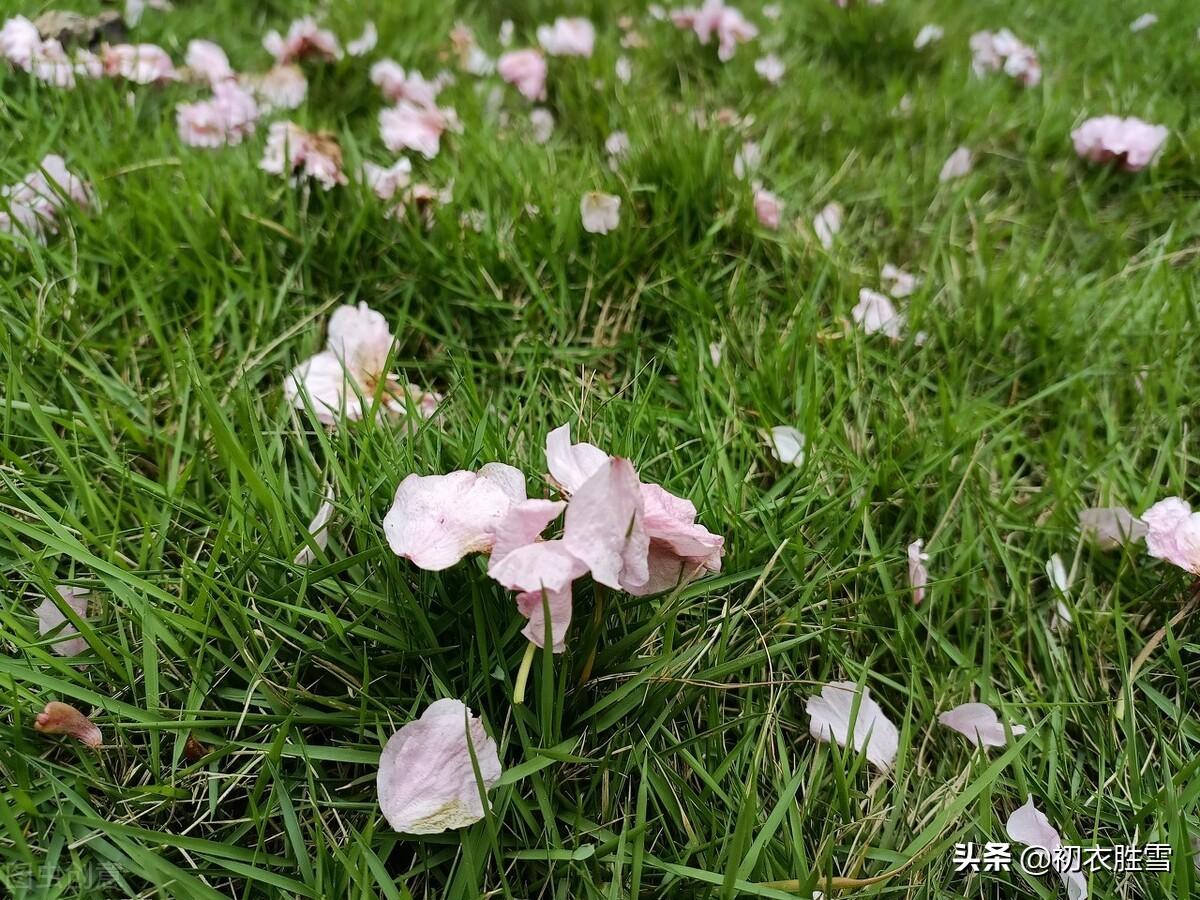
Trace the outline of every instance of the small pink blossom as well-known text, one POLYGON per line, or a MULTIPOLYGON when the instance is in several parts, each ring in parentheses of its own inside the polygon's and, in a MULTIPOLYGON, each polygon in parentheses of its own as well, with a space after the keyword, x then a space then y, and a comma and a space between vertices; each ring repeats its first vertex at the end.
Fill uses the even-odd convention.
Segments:
POLYGON ((606 234, 618 227, 621 201, 620 197, 596 191, 590 191, 583 195, 580 202, 581 217, 584 230, 589 233, 606 234))
POLYGON ((284 64, 275 66, 262 75, 247 76, 244 80, 258 98, 260 109, 264 114, 275 109, 295 110, 303 103, 307 93, 307 80, 299 66, 294 64, 284 64))
POLYGON ((443 699, 430 704, 420 718, 405 725, 390 737, 380 756, 377 785, 380 808, 391 827, 399 832, 413 834, 434 834, 465 827, 483 818, 485 813, 480 793, 492 788, 500 778, 502 770, 495 741, 487 735, 482 722, 459 700, 443 699))
POLYGON ((16 67, 29 71, 34 57, 41 51, 42 39, 37 27, 26 17, 18 15, 6 20, 0 31, 0 55, 16 67))
POLYGON ((707 45, 715 36, 718 46, 718 58, 724 63, 734 56, 738 44, 750 41, 758 36, 758 29, 746 19, 738 9, 727 5, 721 0, 707 0, 701 8, 682 8, 671 12, 670 16, 677 28, 692 28, 702 45, 707 45))
POLYGON ((284 381, 284 392, 291 405, 303 410, 311 403, 318 420, 332 426, 342 417, 351 420, 361 419, 378 397, 378 414, 406 415, 410 413, 426 418, 432 416, 440 399, 437 395, 423 392, 414 385, 401 383, 395 375, 387 371, 387 363, 395 341, 383 316, 362 302, 356 306, 340 306, 332 315, 329 322, 326 349, 297 366, 284 381))
POLYGON ((908 569, 908 578, 914 605, 919 605, 925 597, 929 576, 928 570, 925 564, 931 556, 923 550, 924 540, 918 539, 909 545, 907 549, 908 569))
POLYGON ((571 56, 590 57, 593 52, 595 37, 595 29, 591 21, 585 18, 572 18, 560 17, 551 25, 542 25, 537 28, 537 41, 550 56, 571 56))
POLYGON ((152 44, 122 44, 104 47, 101 56, 106 75, 123 78, 134 83, 143 85, 174 80, 178 77, 169 55, 161 48, 152 44))
POLYGON ((214 85, 236 76, 223 48, 211 41, 203 40, 192 40, 188 44, 184 63, 193 74, 209 84, 214 85))
POLYGON ((409 149, 420 153, 428 159, 435 158, 440 149, 441 135, 447 131, 455 132, 461 129, 455 110, 433 106, 422 106, 407 100, 402 100, 394 106, 380 111, 379 118, 380 131, 385 146, 394 153, 409 149))
POLYGON ((37 715, 34 724, 36 730, 45 734, 59 734, 71 736, 90 748, 99 749, 103 744, 102 732, 89 718, 74 707, 63 702, 51 701, 46 704, 42 712, 37 715))
POLYGON ((766 189, 756 181, 753 186, 753 195, 755 214, 760 224, 772 230, 778 230, 781 222, 783 203, 777 195, 766 189))
POLYGON ((996 32, 980 31, 971 36, 969 43, 972 54, 972 68, 976 75, 981 76, 990 72, 1002 71, 1026 87, 1033 87, 1040 83, 1042 73, 1038 56, 1034 50, 1017 39, 1008 28, 996 32))
POLYGON ((252 94, 233 81, 222 81, 214 85, 212 98, 205 101, 180 104, 176 107, 177 126, 182 141, 189 146, 214 148, 225 145, 238 145, 247 136, 254 133, 259 116, 259 110, 252 94))
POLYGON ((1071 134, 1076 152, 1080 157, 1092 162, 1119 164, 1125 171, 1139 171, 1154 162, 1169 134, 1168 128, 1160 125, 1153 125, 1134 117, 1122 118, 1117 116, 1108 115, 1086 120, 1071 134))
POLYGON ((294 185, 304 178, 314 178, 325 190, 348 183, 342 168, 341 148, 335 136, 326 132, 309 132, 292 122, 274 122, 270 127, 267 141, 260 167, 264 171, 289 178, 294 185))
POLYGON ((504 53, 499 59, 497 65, 497 72, 504 81, 515 86, 526 99, 533 101, 546 100, 546 88, 547 66, 544 56, 536 49, 524 49, 504 53))
MULTIPOLYGON (((53 645, 54 652, 63 656, 76 656, 89 648, 86 640, 80 637, 70 637, 79 633, 55 601, 46 598, 35 610, 39 623, 39 634, 44 635, 52 632, 62 626, 53 645)), ((64 604, 69 607, 81 619, 87 618, 89 590, 61 585, 57 585, 55 589, 64 604)))
POLYGON ((278 31, 272 30, 265 35, 262 42, 264 49, 274 57, 277 63, 289 63, 309 57, 319 57, 330 61, 342 58, 342 52, 338 41, 332 32, 320 28, 315 19, 311 17, 304 17, 292 22, 285 36, 281 36, 278 31))
POLYGON ((26 231, 39 242, 44 243, 47 235, 57 233, 59 215, 71 201, 84 208, 92 206, 92 189, 90 185, 70 172, 61 156, 50 154, 42 159, 39 169, 27 175, 21 182, 0 188, 0 196, 7 204, 7 211, 0 211, 0 232, 26 231))
POLYGON ((1193 513, 1189 504, 1178 497, 1170 497, 1154 504, 1140 517, 1147 529, 1146 536, 1147 550, 1152 557, 1162 559, 1195 575, 1200 575, 1200 513, 1193 513))

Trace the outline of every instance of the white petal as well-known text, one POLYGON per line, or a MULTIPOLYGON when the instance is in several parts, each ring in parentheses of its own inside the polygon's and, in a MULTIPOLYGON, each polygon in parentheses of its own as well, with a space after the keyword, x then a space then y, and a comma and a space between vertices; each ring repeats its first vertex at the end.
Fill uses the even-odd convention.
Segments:
POLYGON ((869 689, 864 686, 861 690, 852 682, 833 682, 823 686, 821 695, 810 697, 807 702, 807 711, 810 717, 809 733, 816 739, 827 742, 832 740, 845 747, 849 739, 856 752, 862 752, 865 746, 868 761, 882 771, 890 770, 898 751, 898 732, 896 726, 888 720, 877 703, 869 697, 869 689), (857 714, 851 730, 851 715, 856 699, 859 698, 857 714))
POLYGON ((773 426, 770 431, 770 441, 772 453, 780 462, 797 467, 803 466, 805 459, 806 436, 791 426, 773 426))
MULTIPOLYGON (((334 504, 335 496, 333 484, 329 483, 326 488, 323 501, 319 507, 316 514, 309 524, 307 530, 312 536, 314 543, 323 551, 327 548, 329 539, 328 524, 334 511, 334 504)), ((306 566, 311 565, 317 556, 314 551, 307 543, 297 553, 293 560, 294 564, 306 566)))
MULTIPOLYGON (((940 715, 938 720, 941 724, 962 734, 976 746, 993 747, 1003 747, 1006 743, 1005 730, 996 713, 991 707, 981 703, 965 703, 940 715)), ((1024 734, 1026 730, 1024 726, 1013 724, 1011 730, 1014 736, 1024 734)))

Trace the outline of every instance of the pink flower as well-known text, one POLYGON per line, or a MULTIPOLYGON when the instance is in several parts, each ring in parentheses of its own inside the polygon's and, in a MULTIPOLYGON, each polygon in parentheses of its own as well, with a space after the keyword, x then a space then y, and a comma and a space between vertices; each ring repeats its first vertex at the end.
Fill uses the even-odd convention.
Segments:
POLYGON ((285 37, 274 30, 267 33, 262 42, 264 49, 274 57, 278 63, 288 63, 312 56, 332 60, 341 59, 342 53, 338 40, 330 31, 321 29, 313 17, 304 17, 292 22, 285 37))
POLYGON ((701 8, 685 8, 673 11, 670 18, 678 28, 692 28, 702 44, 706 46, 715 35, 718 45, 718 57, 723 63, 734 56, 738 44, 754 39, 758 33, 757 28, 745 19, 741 12, 734 7, 726 6, 723 0, 707 0, 701 8))
POLYGON ((755 213, 760 224, 772 230, 777 230, 780 225, 783 207, 782 201, 773 193, 767 190, 757 182, 753 184, 754 196, 754 203, 755 213))
POLYGON ((73 706, 62 702, 52 701, 46 704, 43 711, 38 714, 34 723, 34 729, 45 734, 61 734, 73 737, 92 749, 98 749, 103 745, 102 732, 90 719, 73 706))
POLYGON ((303 103, 307 92, 307 81, 299 66, 292 64, 276 65, 263 75, 248 76, 245 80, 259 100, 260 110, 264 113, 277 109, 295 109, 303 103))
POLYGON ((41 51, 42 39, 37 27, 28 18, 18 15, 6 20, 0 31, 0 55, 18 68, 29 71, 35 56, 41 51))
POLYGON ((371 52, 376 47, 378 40, 378 33, 374 21, 367 21, 360 36, 347 44, 346 51, 351 57, 359 57, 371 52))
POLYGON ((243 138, 254 133, 259 115, 259 111, 253 95, 233 81, 222 81, 214 85, 212 98, 206 101, 179 104, 176 109, 178 131, 183 142, 189 146, 204 147, 215 147, 240 144, 243 138))
POLYGON ((407 100, 420 106, 435 107, 438 94, 444 85, 440 77, 430 81, 417 71, 408 72, 393 60, 383 59, 371 66, 370 79, 379 88, 386 99, 391 102, 407 100))
POLYGON ((1035 87, 1041 80, 1041 68, 1036 52, 1016 38, 1012 32, 1005 28, 996 32, 980 31, 971 36, 969 43, 973 58, 972 67, 975 74, 981 76, 989 72, 1002 71, 1026 87, 1035 87))
POLYGON ((918 539, 909 545, 907 549, 908 567, 908 577, 914 605, 919 605, 924 599, 929 578, 929 574, 925 564, 930 559, 929 554, 923 551, 924 540, 918 539))
POLYGON ((590 57, 593 52, 595 37, 595 29, 591 21, 585 18, 568 18, 560 17, 551 25, 542 25, 537 28, 537 41, 545 51, 552 56, 573 56, 590 57))
POLYGON ((533 101, 546 100, 546 88, 547 65, 544 57, 537 49, 525 49, 505 53, 498 59, 497 72, 504 81, 515 86, 526 99, 533 101))
POLYGON ((484 791, 494 787, 502 772, 495 741, 488 736, 481 721, 459 700, 443 699, 430 704, 420 718, 405 725, 390 738, 381 754, 377 779, 377 789, 380 807, 389 824, 398 832, 413 834, 434 834, 467 826, 483 818, 485 812, 481 799, 480 780, 484 791))
POLYGON ((169 55, 161 48, 152 44, 122 44, 103 47, 101 57, 106 74, 112 77, 120 77, 137 84, 143 85, 174 80, 178 77, 169 55))
POLYGON ((380 111, 379 118, 381 136, 386 147, 393 152, 409 149, 419 152, 428 159, 434 158, 439 152, 441 135, 446 131, 459 131, 460 127, 455 109, 421 106, 407 100, 402 100, 396 106, 380 111))
MULTIPOLYGON (((965 703, 938 716, 939 723, 958 732, 966 737, 977 747, 1004 747, 1008 738, 995 710, 985 704, 979 703, 965 703)), ((1024 726, 1017 724, 1010 724, 1011 733, 1015 736, 1023 735, 1027 730, 1024 726)))
POLYGON ((1177 497, 1170 497, 1154 504, 1140 517, 1147 528, 1146 537, 1147 550, 1151 556, 1165 560, 1195 575, 1200 575, 1200 513, 1193 513, 1188 503, 1177 497))
POLYGON ((440 399, 437 395, 423 392, 413 384, 404 385, 386 369, 394 339, 383 316, 362 303, 357 306, 340 306, 330 318, 326 349, 297 366, 284 381, 284 394, 294 407, 304 410, 310 402, 318 419, 325 424, 336 424, 341 417, 351 420, 360 420, 379 398, 377 414, 404 415, 410 413, 426 418, 432 416, 440 399))
POLYGON ((335 136, 326 132, 309 132, 292 122, 275 122, 270 126, 268 138, 260 168, 268 173, 286 176, 295 184, 305 177, 313 178, 327 190, 337 185, 346 184, 348 180, 342 170, 342 158, 340 146, 335 136))
POLYGON ((57 233, 59 213, 72 201, 85 209, 92 204, 92 189, 90 185, 70 172, 61 156, 50 154, 42 159, 39 170, 28 174, 20 183, 0 188, 0 197, 7 199, 8 212, 0 212, 0 231, 12 232, 19 229, 29 232, 34 239, 44 243, 47 234, 57 233))
POLYGON ((191 40, 188 45, 185 57, 185 64, 193 73, 203 80, 213 85, 234 77, 236 74, 232 68, 225 52, 218 44, 205 40, 191 40))
POLYGON ((619 223, 621 199, 617 196, 591 190, 583 195, 580 202, 581 218, 584 230, 589 233, 606 234, 618 227, 619 223))
MULTIPOLYGON (((49 599, 45 599, 35 610, 39 623, 39 634, 44 635, 52 632, 62 626, 53 646, 54 652, 63 656, 75 656, 88 648, 87 641, 80 637, 70 637, 78 634, 77 629, 62 611, 60 605, 49 599)), ((64 604, 69 607, 81 619, 87 618, 89 590, 58 585, 55 589, 64 604)))
POLYGON ((1154 162, 1169 134, 1168 128, 1160 125, 1152 125, 1136 117, 1123 118, 1107 115, 1087 120, 1071 134, 1075 149, 1079 156, 1092 162, 1103 163, 1117 163, 1127 171, 1139 171, 1154 162))

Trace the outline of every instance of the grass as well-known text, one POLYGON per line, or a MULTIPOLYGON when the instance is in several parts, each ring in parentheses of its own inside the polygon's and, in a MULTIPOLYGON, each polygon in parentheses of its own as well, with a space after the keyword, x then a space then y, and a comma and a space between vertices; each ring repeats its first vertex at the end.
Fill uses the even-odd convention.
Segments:
MULTIPOLYGON (((1131 682, 1133 657, 1187 598, 1186 576, 1135 551, 1103 555, 1081 544, 1073 524, 1081 507, 1117 502, 1138 511, 1168 493, 1195 497, 1198 348, 1197 12, 1186 0, 1158 0, 1159 26, 1130 35, 1138 5, 928 1, 841 13, 820 0, 790 3, 774 25, 743 4, 789 67, 784 86, 770 89, 753 74, 754 44, 723 66, 690 35, 644 19, 630 85, 614 82, 620 6, 573 3, 599 25, 595 57, 550 63, 555 136, 545 148, 526 143, 521 98, 505 90, 506 129, 468 75, 442 95, 466 124, 419 173, 455 193, 432 229, 390 219, 357 183, 330 193, 294 189, 257 169, 263 138, 211 153, 180 145, 172 108, 198 91, 88 82, 67 94, 10 73, 0 76, 1 174, 11 183, 53 151, 96 184, 102 212, 73 215, 45 249, 11 237, 0 243, 0 562, 6 582, 0 613, 0 884, 13 897, 789 897, 764 883, 797 880, 805 897, 823 875, 868 876, 917 860, 862 896, 1045 898, 1063 893, 1056 879, 952 871, 954 842, 1004 840, 1005 818, 1032 793, 1069 844, 1171 843, 1172 872, 1093 876, 1093 896, 1181 898, 1197 889, 1188 836, 1200 833, 1199 659, 1194 617, 1173 629, 1131 682), (511 704, 524 620, 476 559, 441 574, 422 573, 389 553, 379 525, 402 476, 509 461, 540 481, 545 432, 569 420, 577 436, 633 459, 644 476, 696 501, 704 524, 728 538, 724 571, 669 596, 609 601, 592 680, 578 686, 591 591, 580 589, 568 653, 535 658, 526 706, 511 704), (386 737, 436 698, 460 697, 485 718, 506 769, 486 822, 416 841, 392 833, 375 805, 374 766, 386 737), (281 378, 323 342, 323 323, 335 305, 363 300, 385 313, 401 340, 398 365, 412 380, 448 394, 440 415, 416 435, 373 421, 327 432, 282 399, 281 378), (864 682, 901 729, 901 753, 890 776, 808 736, 804 699, 831 678, 864 682), (847 207, 845 231, 827 254, 799 227, 763 232, 730 165, 742 135, 694 126, 690 111, 724 106, 755 115, 747 135, 764 145, 763 179, 805 223, 831 198, 847 207), (1173 134, 1157 167, 1136 176, 1091 168, 1073 157, 1068 133, 1083 117, 1113 111, 1167 124, 1173 134), (923 286, 903 305, 925 345, 860 335, 848 312, 887 260, 920 274, 923 286), (1007 25, 1040 49, 1047 77, 1036 90, 969 75, 968 35, 1007 25), (83 656, 60 658, 38 634, 32 608, 59 582, 91 587, 96 605, 83 656), (1030 734, 988 757, 936 723, 937 713, 971 699, 993 704, 1030 734), (31 719, 49 698, 94 711, 108 744, 100 754, 34 733, 31 719), (331 551, 311 570, 290 564, 328 479, 339 497, 331 551), (622 227, 604 238, 581 232, 577 198, 594 187, 623 197, 622 227), (772 460, 760 431, 779 423, 807 432, 808 464, 796 470, 772 460), (1074 573, 1069 634, 1046 628, 1057 599, 1043 565, 1057 551, 1074 573), (930 597, 914 609, 905 582, 905 545, 921 536, 932 554, 930 597), (977 150, 974 174, 939 185, 940 164, 959 143, 977 150), (627 130, 634 150, 617 174, 604 164, 603 138, 627 130), (929 20, 946 26, 944 42, 919 55, 910 39, 929 20), (481 234, 458 222, 473 207, 489 217, 481 234), (911 116, 889 115, 907 93, 911 116)), ((337 4, 329 19, 345 39, 374 17, 385 54, 431 75, 455 19, 470 21, 491 53, 501 18, 516 21, 518 46, 564 5, 530 1, 495 5, 337 4)), ((189 38, 218 39, 240 70, 266 66, 258 37, 305 8, 216 1, 147 14, 136 38, 161 43, 179 61, 189 38)), ((349 165, 385 159, 365 60, 309 68, 310 98, 295 119, 339 132, 349 165)))

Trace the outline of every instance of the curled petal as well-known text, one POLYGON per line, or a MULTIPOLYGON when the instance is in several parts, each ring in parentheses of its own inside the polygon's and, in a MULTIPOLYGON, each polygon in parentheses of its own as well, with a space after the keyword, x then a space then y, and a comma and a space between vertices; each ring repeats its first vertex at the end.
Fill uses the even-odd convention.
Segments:
POLYGON ((103 745, 102 732, 90 719, 73 706, 57 701, 52 701, 47 703, 42 712, 37 715, 34 724, 36 730, 45 734, 61 734, 73 737, 94 750, 103 745))
MULTIPOLYGON (((1007 741, 1005 730, 997 714, 991 707, 981 703, 965 703, 940 715, 938 721, 943 725, 960 733, 977 746, 988 747, 1004 747, 1007 741)), ((1023 725, 1013 724, 1009 726, 1013 735, 1018 736, 1024 734, 1026 730, 1023 725)))
POLYGON ((377 777, 377 787, 380 807, 389 824, 398 832, 414 834, 433 834, 468 826, 484 817, 480 784, 485 792, 496 784, 502 772, 495 742, 486 732, 481 721, 460 700, 444 699, 432 703, 418 720, 406 724, 390 738, 382 752, 377 777), (473 750, 480 776, 478 781, 472 761, 473 750))
POLYGON ((569 584, 563 591, 533 591, 520 593, 516 598, 519 610, 529 621, 521 633, 537 646, 544 648, 546 631, 545 613, 549 610, 553 653, 562 653, 565 649, 565 637, 570 625, 572 614, 572 592, 569 584))
POLYGON ((541 534, 552 521, 558 517, 567 506, 565 502, 540 499, 528 499, 514 504, 495 529, 495 539, 489 569, 512 552, 537 541, 541 534))
MULTIPOLYGON (((327 547, 329 539, 328 525, 334 511, 334 504, 335 496, 333 484, 331 482, 326 489, 323 501, 314 517, 308 525, 308 531, 317 547, 323 552, 327 547)), ((306 566, 310 565, 315 561, 316 555, 312 548, 306 544, 296 555, 293 560, 294 564, 306 566)))
POLYGON ((929 561, 929 554, 923 551, 923 540, 916 540, 907 547, 908 565, 908 576, 913 598, 913 603, 918 606, 924 599, 929 578, 929 574, 924 562, 929 561))
POLYGON ((602 466, 612 457, 592 444, 584 442, 575 444, 571 443, 571 434, 569 423, 551 431, 547 436, 545 449, 548 469, 552 480, 564 494, 570 495, 576 491, 602 466))
POLYGON ((782 463, 799 467, 804 464, 805 456, 806 436, 791 426, 774 426, 769 433, 772 454, 782 463))

